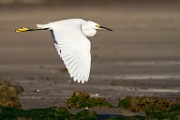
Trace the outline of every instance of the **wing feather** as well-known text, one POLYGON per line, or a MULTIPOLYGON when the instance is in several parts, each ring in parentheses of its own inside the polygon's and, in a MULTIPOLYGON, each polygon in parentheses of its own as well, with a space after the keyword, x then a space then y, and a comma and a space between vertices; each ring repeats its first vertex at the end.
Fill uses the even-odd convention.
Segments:
POLYGON ((54 29, 52 30, 53 38, 54 38, 56 42, 54 42, 55 48, 56 48, 58 53, 64 62, 65 65, 69 73, 71 78, 72 78, 79 83, 82 82, 82 83, 87 82, 89 77, 90 71, 91 61, 90 46, 90 42, 83 34, 79 28, 79 30, 75 29, 54 29))

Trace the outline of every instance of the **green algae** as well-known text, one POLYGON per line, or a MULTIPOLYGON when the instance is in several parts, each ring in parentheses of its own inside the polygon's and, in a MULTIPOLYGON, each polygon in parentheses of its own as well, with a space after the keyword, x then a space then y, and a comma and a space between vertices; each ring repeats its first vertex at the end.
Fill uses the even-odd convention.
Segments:
POLYGON ((127 97, 124 99, 119 101, 118 107, 123 108, 129 109, 130 111, 137 112, 145 112, 147 114, 147 118, 145 119, 149 119, 152 118, 160 120, 162 119, 175 120, 179 120, 180 118, 180 103, 178 102, 171 101, 166 98, 151 97, 147 97, 143 96, 144 97, 127 97))
POLYGON ((103 98, 99 98, 91 97, 90 96, 88 93, 84 92, 82 92, 77 90, 75 91, 74 91, 73 95, 68 99, 67 99, 66 103, 68 107, 68 108, 72 109, 71 108, 79 109, 81 108, 85 108, 100 107, 104 107, 104 106, 108 107, 112 107, 112 105, 103 98))
POLYGON ((131 97, 126 97, 126 98, 119 101, 118 106, 118 107, 122 108, 126 108, 130 107, 130 103, 131 97))
POLYGON ((18 96, 18 95, 22 90, 22 88, 17 86, 11 85, 11 84, 0 81, 0 104, 1 106, 5 106, 17 108, 20 108, 21 106, 18 96))
POLYGON ((86 110, 81 111, 74 115, 70 113, 67 109, 62 107, 57 108, 53 107, 55 108, 38 109, 24 110, 15 108, 11 108, 2 106, 0 106, 0 119, 3 120, 78 120, 99 120, 99 119, 96 113, 86 110))
POLYGON ((180 120, 180 103, 174 103, 169 107, 171 108, 161 110, 159 109, 154 109, 145 111, 150 118, 162 119, 173 120, 180 120))
POLYGON ((89 110, 82 110, 75 114, 71 114, 66 108, 61 107, 57 108, 57 107, 52 108, 40 109, 35 109, 25 110, 16 108, 12 108, 8 107, 0 106, 0 119, 3 120, 144 120, 144 117, 140 116, 122 116, 107 118, 103 118, 103 119, 97 114, 96 113, 89 110))
POLYGON ((137 115, 135 116, 126 116, 114 117, 106 119, 107 120, 146 120, 146 118, 142 116, 137 115))
MULTIPOLYGON (((122 115, 120 116, 116 116, 102 117, 102 115, 99 115, 95 112, 88 110, 82 110, 75 114, 70 113, 66 108, 60 107, 56 107, 41 109, 34 109, 26 110, 20 109, 21 105, 19 101, 18 94, 24 90, 20 87, 15 86, 8 83, 0 82, 0 120, 55 120, 165 120, 163 119, 170 120, 180 120, 180 102, 179 100, 173 101, 166 99, 168 98, 148 97, 126 97, 126 98, 119 101, 118 107, 120 107, 120 109, 127 109, 134 112, 142 112, 146 113, 146 116, 137 115, 133 116, 126 116, 122 115)), ((91 97, 88 93, 79 91, 74 91, 72 96, 66 101, 68 108, 72 108, 79 109, 83 108, 102 107, 112 107, 112 105, 103 98, 99 98, 91 97)))
POLYGON ((124 108, 123 107, 135 112, 139 112, 151 110, 151 109, 156 110, 156 109, 159 110, 165 110, 169 108, 172 103, 171 101, 166 98, 150 97, 142 96, 144 97, 127 97, 124 99, 119 101, 118 107, 124 108))
POLYGON ((91 112, 88 110, 83 110, 79 112, 74 116, 75 120, 99 120, 99 118, 97 114, 95 113, 97 112, 91 112))
POLYGON ((67 118, 71 117, 71 114, 64 108, 59 108, 59 110, 55 109, 56 108, 41 109, 37 109, 25 110, 13 108, 10 108, 1 106, 0 109, 0 115, 1 113, 0 119, 7 120, 5 119, 10 120, 23 119, 27 120, 25 119, 32 120, 51 120, 54 118, 56 119, 54 120, 67 118))

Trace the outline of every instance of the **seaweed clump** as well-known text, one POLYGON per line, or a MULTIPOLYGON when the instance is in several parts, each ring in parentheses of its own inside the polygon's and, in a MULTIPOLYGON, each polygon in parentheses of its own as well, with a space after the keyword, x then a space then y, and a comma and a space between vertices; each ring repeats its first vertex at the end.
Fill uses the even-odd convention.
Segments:
POLYGON ((0 106, 7 106, 9 107, 20 108, 21 106, 18 96, 18 95, 22 90, 22 88, 20 87, 15 86, 8 83, 7 83, 0 81, 0 106))
POLYGON ((36 109, 24 110, 16 108, 12 108, 8 107, 0 106, 0 119, 3 120, 144 120, 144 117, 140 116, 123 116, 103 118, 95 113, 89 110, 82 110, 75 114, 71 114, 66 108, 61 107, 57 108, 57 107, 52 108, 40 109, 36 109))
POLYGON ((119 101, 118 107, 123 108, 129 109, 130 111, 137 112, 145 112, 149 118, 164 119, 166 118, 174 120, 176 119, 180 119, 180 104, 179 102, 175 102, 171 101, 166 98, 150 97, 142 96, 144 97, 126 97, 126 98, 119 101))
POLYGON ((12 108, 1 106, 0 107, 0 115, 1 113, 0 119, 3 120, 77 120, 75 119, 81 120, 85 120, 83 119, 90 120, 97 120, 99 119, 95 112, 92 112, 87 110, 81 111, 74 115, 70 113, 67 109, 62 107, 57 108, 53 107, 55 108, 40 109, 22 110, 23 109, 12 108))
POLYGON ((127 97, 124 99, 120 101, 119 102, 118 106, 124 108, 122 107, 127 108, 132 111, 137 112, 148 111, 150 109, 159 110, 157 109, 161 110, 165 110, 169 108, 171 104, 171 101, 166 98, 149 97, 148 97, 145 96, 141 97, 127 97))
POLYGON ((90 96, 88 93, 84 92, 82 92, 77 90, 75 91, 74 91, 73 95, 68 99, 67 99, 66 103, 68 107, 68 108, 72 109, 73 108, 77 109, 84 108, 101 107, 105 106, 108 107, 112 107, 112 105, 103 98, 99 98, 91 97, 90 96))

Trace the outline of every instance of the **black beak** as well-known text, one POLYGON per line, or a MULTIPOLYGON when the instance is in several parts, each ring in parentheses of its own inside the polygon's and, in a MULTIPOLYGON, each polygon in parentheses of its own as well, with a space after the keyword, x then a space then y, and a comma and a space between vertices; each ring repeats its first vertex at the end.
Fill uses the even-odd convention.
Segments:
POLYGON ((114 31, 112 29, 102 26, 98 27, 104 29, 105 29, 109 31, 114 31))

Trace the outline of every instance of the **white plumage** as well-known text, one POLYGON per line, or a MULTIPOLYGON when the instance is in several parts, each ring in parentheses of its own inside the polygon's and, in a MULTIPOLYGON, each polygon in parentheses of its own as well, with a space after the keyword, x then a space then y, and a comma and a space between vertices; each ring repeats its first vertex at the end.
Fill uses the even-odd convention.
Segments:
POLYGON ((83 83, 88 81, 90 72, 91 62, 91 55, 90 51, 91 47, 91 43, 87 37, 91 37, 95 35, 96 33, 96 29, 101 29, 103 28, 112 31, 111 29, 104 27, 103 27, 96 23, 91 21, 87 21, 80 19, 69 19, 67 20, 63 20, 46 24, 38 24, 36 29, 21 28, 16 30, 16 32, 32 31, 39 30, 49 29, 51 31, 53 38, 55 47, 58 53, 64 62, 65 65, 70 75, 73 79, 79 83, 83 83))

